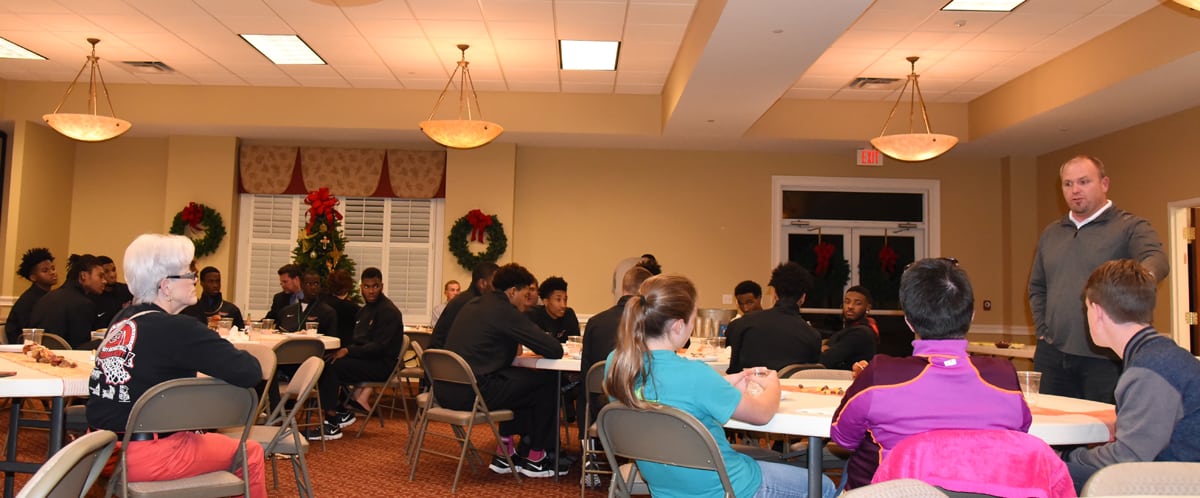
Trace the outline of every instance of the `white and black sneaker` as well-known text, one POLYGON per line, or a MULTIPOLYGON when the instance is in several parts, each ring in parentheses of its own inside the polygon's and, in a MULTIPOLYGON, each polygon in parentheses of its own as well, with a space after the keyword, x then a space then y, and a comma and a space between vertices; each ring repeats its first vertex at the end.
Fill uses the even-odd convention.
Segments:
POLYGON ((564 475, 568 473, 570 464, 565 462, 558 461, 547 453, 544 457, 537 461, 531 461, 524 457, 518 465, 518 472, 524 476, 534 478, 552 477, 556 475, 564 475), (557 462, 557 469, 553 468, 557 462))
POLYGON ((357 419, 352 412, 346 411, 348 412, 339 412, 332 418, 327 418, 327 424, 330 423, 336 424, 339 428, 343 428, 355 423, 357 419))
MULTIPOLYGON (((498 474, 510 474, 513 472, 513 468, 505 458, 499 455, 495 455, 489 467, 489 469, 498 474)), ((520 466, 521 459, 522 458, 515 454, 511 456, 514 465, 520 466)))
POLYGON ((321 428, 311 428, 306 431, 305 436, 308 440, 318 441, 321 440, 336 440, 341 438, 343 434, 340 426, 328 420, 323 422, 323 432, 321 428))

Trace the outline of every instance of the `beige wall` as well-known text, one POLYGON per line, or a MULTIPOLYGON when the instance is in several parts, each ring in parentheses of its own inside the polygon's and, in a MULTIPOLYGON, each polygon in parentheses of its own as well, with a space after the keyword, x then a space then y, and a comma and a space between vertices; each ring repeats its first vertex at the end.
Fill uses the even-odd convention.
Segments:
MULTIPOLYGON (((514 207, 514 188, 516 148, 513 144, 493 144, 482 148, 470 150, 447 150, 447 175, 444 220, 445 232, 439 236, 445 239, 454 222, 471 210, 478 209, 489 215, 496 215, 503 225, 508 241, 508 248, 497 263, 504 264, 511 261, 516 247, 516 236, 517 222, 514 207)), ((443 252, 441 281, 431 284, 437 289, 441 290, 441 283, 451 279, 458 280, 464 291, 471 281, 471 271, 460 266, 447 247, 443 252)), ((473 243, 468 247, 475 253, 483 252, 487 248, 481 244, 473 243)))
POLYGON ((3 295, 17 296, 28 284, 14 274, 22 252, 31 247, 48 247, 57 258, 61 282, 70 248, 70 231, 76 150, 74 142, 39 124, 20 121, 15 123, 12 139, 13 159, 7 173, 4 202, 5 223, 3 265, 0 269, 0 280, 3 284, 3 295))
MULTIPOLYGON (((1041 156, 1038 160, 1038 222, 1043 226, 1067 212, 1058 183, 1058 166, 1075 154, 1091 154, 1103 160, 1111 182, 1108 194, 1115 206, 1146 218, 1157 231, 1166 247, 1168 203, 1200 197, 1200 173, 1190 147, 1192 137, 1200 136, 1200 108, 1192 108, 1173 115, 1107 135, 1041 156)), ((1165 281, 1158 286, 1159 293, 1154 322, 1165 331, 1169 326, 1170 290, 1165 281)), ((1186 270, 1172 267, 1171 272, 1186 270)))
POLYGON ((979 300, 992 299, 998 306, 977 316, 978 323, 1002 324, 1009 311, 1000 306, 1007 271, 1001 267, 999 160, 939 159, 919 165, 890 164, 887 169, 854 167, 850 157, 839 155, 765 153, 529 148, 518 149, 516 179, 516 214, 521 239, 512 258, 528 266, 538 278, 562 274, 570 284, 571 305, 580 313, 594 313, 611 305, 612 270, 619 260, 647 252, 654 253, 667 272, 689 275, 699 286, 701 306, 720 306, 720 295, 729 293, 738 281, 749 278, 765 283, 775 262, 771 262, 771 176, 780 175, 916 178, 941 178, 942 244, 939 254, 957 256, 969 271, 979 300))
POLYGON ((196 267, 214 266, 222 271, 224 297, 228 300, 236 300, 234 278, 237 273, 235 252, 238 234, 237 220, 239 220, 237 182, 237 139, 232 137, 188 137, 174 136, 169 138, 167 145, 167 165, 161 195, 162 208, 155 211, 159 216, 157 226, 149 231, 164 233, 169 229, 174 216, 190 202, 203 204, 217 211, 222 217, 227 234, 215 253, 198 259, 196 267))

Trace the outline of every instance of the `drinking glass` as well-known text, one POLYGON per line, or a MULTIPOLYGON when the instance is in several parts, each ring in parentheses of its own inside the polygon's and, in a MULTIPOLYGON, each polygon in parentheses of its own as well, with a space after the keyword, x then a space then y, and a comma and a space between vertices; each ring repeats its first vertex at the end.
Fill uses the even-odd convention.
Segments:
POLYGON ((569 354, 580 354, 582 350, 582 336, 568 336, 566 345, 569 354))
POLYGON ((233 319, 223 318, 218 321, 218 327, 217 331, 221 337, 228 337, 233 324, 233 319))
POLYGON ((23 344, 33 344, 38 345, 42 344, 44 329, 36 328, 24 328, 22 331, 23 344))
POLYGON ((717 350, 718 353, 726 347, 726 337, 713 337, 709 339, 709 346, 717 350))
POLYGON ((318 334, 319 322, 315 321, 306 321, 305 324, 305 334, 312 335, 318 334))
POLYGON ((1040 391, 1040 385, 1042 373, 1033 371, 1018 371, 1017 374, 1021 390, 1025 399, 1029 405, 1036 405, 1040 391))
POLYGON ((757 378, 765 377, 767 374, 766 370, 762 367, 754 367, 748 371, 748 377, 747 392, 752 395, 758 395, 765 391, 757 378))

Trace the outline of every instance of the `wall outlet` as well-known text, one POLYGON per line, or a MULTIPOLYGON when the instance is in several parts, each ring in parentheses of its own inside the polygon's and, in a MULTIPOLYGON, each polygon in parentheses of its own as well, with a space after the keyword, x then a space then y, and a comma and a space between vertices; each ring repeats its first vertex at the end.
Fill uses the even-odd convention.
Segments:
POLYGON ((722 304, 726 305, 730 305, 734 303, 734 299, 732 294, 723 294, 722 297, 722 304))

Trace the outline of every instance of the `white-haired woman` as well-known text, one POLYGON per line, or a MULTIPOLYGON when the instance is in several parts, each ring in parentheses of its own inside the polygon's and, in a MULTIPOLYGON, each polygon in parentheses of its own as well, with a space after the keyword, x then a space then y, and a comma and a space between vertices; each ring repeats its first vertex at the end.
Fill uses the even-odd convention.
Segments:
MULTIPOLYGON (((134 303, 118 313, 97 352, 95 366, 89 382, 90 395, 87 404, 88 423, 93 428, 123 432, 132 406, 145 391, 157 384, 172 379, 194 377, 200 372, 241 387, 255 387, 261 379, 261 369, 256 359, 248 353, 237 349, 192 317, 177 315, 182 309, 196 302, 196 275, 193 264, 194 245, 187 237, 145 233, 134 240, 125 251, 124 268, 134 303)), ((125 450, 127 456, 130 482, 178 479, 231 467, 238 440, 216 433, 178 432, 171 434, 138 434, 125 450)), ((251 497, 266 497, 263 451, 259 443, 248 441, 247 448, 251 497)))

